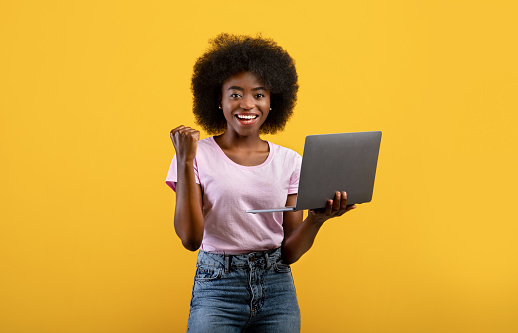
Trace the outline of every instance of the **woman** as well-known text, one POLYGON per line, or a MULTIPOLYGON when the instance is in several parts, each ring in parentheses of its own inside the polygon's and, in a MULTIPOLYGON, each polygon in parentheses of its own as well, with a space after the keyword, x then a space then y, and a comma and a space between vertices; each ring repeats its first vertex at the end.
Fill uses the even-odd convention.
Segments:
POLYGON ((170 132, 176 153, 171 164, 166 182, 177 193, 174 221, 175 230, 185 248, 199 251, 187 332, 300 332, 300 314, 289 264, 296 262, 312 245, 318 231, 327 219, 342 215, 356 206, 347 206, 346 192, 336 192, 334 199, 327 202, 325 209, 310 212, 303 222, 303 211, 282 213, 248 214, 244 210, 294 205, 296 201, 301 158, 296 152, 261 139, 260 134, 281 131, 292 114, 298 89, 297 75, 293 61, 287 52, 270 39, 221 34, 212 41, 212 46, 195 64, 192 85, 194 100, 193 110, 198 124, 207 132, 217 135, 201 140, 198 130, 181 125, 170 132))

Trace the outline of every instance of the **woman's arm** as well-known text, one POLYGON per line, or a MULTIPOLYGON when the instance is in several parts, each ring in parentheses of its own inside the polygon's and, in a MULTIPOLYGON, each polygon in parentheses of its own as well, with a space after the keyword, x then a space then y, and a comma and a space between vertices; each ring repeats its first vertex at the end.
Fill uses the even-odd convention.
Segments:
MULTIPOLYGON (((334 200, 329 200, 326 204, 326 208, 319 210, 310 210, 306 219, 302 221, 303 215, 303 211, 291 212, 285 212, 283 218, 284 238, 282 246, 282 252, 283 260, 289 264, 296 262, 302 255, 310 249, 318 232, 325 221, 331 218, 339 216, 352 209, 356 208, 356 205, 347 205, 347 196, 346 192, 336 192, 334 200)), ((286 206, 295 206, 297 194, 288 195, 286 206)))
POLYGON ((177 165, 176 204, 175 208, 174 223, 175 232, 181 240, 184 247, 191 251, 197 250, 200 246, 203 238, 204 222, 202 210, 202 195, 201 186, 195 182, 194 167, 194 159, 196 155, 198 141, 200 133, 193 129, 182 125, 176 128, 171 131, 171 137, 176 151, 177 165))

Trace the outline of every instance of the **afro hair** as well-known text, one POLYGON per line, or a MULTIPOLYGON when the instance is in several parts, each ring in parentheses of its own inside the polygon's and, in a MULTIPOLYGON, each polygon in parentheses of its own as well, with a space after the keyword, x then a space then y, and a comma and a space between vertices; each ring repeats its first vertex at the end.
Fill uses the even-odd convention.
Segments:
POLYGON ((191 87, 193 94, 193 111, 197 122, 208 134, 219 134, 227 130, 227 123, 222 111, 218 108, 221 97, 223 83, 232 76, 245 71, 252 72, 266 87, 270 93, 270 102, 272 110, 261 127, 260 132, 273 134, 284 129, 287 122, 293 113, 293 109, 296 103, 298 87, 298 78, 293 59, 289 54, 274 41, 260 36, 255 37, 225 34, 219 35, 210 41, 211 46, 195 63, 191 87))

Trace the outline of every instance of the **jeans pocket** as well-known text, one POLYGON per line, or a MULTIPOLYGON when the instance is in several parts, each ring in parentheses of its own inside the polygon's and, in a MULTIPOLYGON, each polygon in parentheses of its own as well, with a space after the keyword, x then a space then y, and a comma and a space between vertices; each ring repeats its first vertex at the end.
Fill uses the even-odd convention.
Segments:
POLYGON ((214 267, 206 266, 201 265, 197 267, 195 277, 195 281, 211 281, 217 279, 221 276, 222 269, 214 267))
POLYGON ((291 272, 291 267, 287 264, 282 261, 279 261, 274 264, 274 268, 277 272, 282 273, 286 273, 291 272))

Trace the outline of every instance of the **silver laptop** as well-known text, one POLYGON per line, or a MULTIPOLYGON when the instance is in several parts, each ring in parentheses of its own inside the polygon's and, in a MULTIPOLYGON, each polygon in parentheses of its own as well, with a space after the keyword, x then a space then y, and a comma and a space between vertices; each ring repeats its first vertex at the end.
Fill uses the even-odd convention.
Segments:
POLYGON ((347 205, 371 202, 376 171, 382 131, 374 131, 370 132, 361 132, 315 135, 307 135, 305 142, 296 205, 292 207, 252 210, 246 210, 247 213, 260 213, 294 211, 324 208, 328 199, 333 199, 336 191, 347 191, 347 205))

